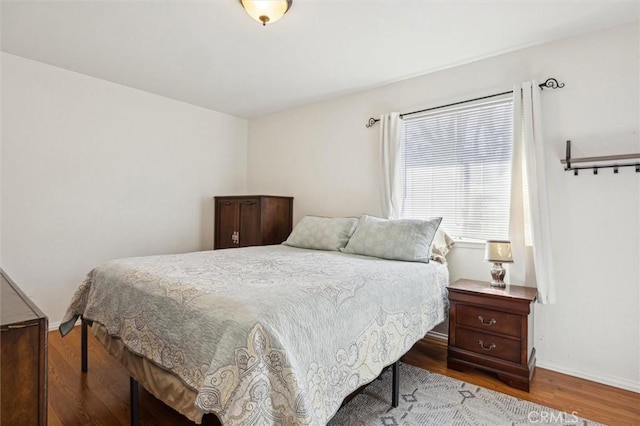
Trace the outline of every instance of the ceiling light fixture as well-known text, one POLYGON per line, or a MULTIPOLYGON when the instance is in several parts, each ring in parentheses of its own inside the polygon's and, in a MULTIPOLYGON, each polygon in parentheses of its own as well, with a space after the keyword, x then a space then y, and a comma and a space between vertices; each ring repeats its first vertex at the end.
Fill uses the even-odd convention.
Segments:
POLYGON ((257 21, 261 22, 264 26, 268 23, 272 23, 278 21, 290 8, 293 0, 240 0, 242 5, 250 16, 257 21))

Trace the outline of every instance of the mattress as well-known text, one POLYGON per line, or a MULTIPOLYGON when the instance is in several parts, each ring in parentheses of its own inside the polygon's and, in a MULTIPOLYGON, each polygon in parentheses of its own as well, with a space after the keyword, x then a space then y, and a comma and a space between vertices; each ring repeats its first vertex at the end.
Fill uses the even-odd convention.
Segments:
POLYGON ((91 271, 74 296, 61 327, 62 333, 68 332, 79 315, 98 324, 96 330, 105 346, 117 344, 131 356, 139 357, 149 371, 136 377, 159 398, 198 423, 203 413, 215 413, 223 424, 284 424, 323 425, 333 416, 346 396, 379 375, 382 369, 396 361, 433 327, 444 320, 448 271, 443 264, 394 261, 329 251, 310 250, 280 245, 121 259, 107 263, 91 271), (180 385, 154 392, 148 382, 166 373, 180 385))

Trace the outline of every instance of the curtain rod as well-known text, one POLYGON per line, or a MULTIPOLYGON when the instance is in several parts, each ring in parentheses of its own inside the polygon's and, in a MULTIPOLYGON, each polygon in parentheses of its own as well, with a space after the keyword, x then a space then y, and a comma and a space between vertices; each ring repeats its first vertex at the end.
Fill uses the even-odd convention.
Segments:
MULTIPOLYGON (((512 93, 514 91, 507 91, 500 93, 494 94, 472 99, 448 104, 429 108, 411 112, 400 114, 401 118, 405 116, 429 111, 443 108, 467 103, 490 98, 512 93)), ((541 89, 548 88, 555 89, 562 88, 566 85, 564 83, 560 83, 554 78, 548 78, 546 81, 538 85, 541 89)), ((381 119, 376 119, 372 117, 368 121, 365 128, 369 128, 376 124, 381 119)))

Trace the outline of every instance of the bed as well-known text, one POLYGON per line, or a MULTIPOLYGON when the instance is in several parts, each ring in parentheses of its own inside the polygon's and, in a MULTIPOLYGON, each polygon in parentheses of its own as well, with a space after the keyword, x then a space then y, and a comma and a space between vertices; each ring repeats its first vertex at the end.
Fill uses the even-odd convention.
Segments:
POLYGON ((196 423, 200 423, 205 413, 214 413, 223 425, 260 424, 325 425, 337 411, 345 397, 378 376, 383 368, 394 363, 433 327, 444 320, 448 271, 444 264, 400 261, 340 252, 277 245, 114 260, 92 270, 75 294, 60 329, 63 334, 68 333, 79 317, 92 323, 94 335, 130 372, 149 392, 196 423))

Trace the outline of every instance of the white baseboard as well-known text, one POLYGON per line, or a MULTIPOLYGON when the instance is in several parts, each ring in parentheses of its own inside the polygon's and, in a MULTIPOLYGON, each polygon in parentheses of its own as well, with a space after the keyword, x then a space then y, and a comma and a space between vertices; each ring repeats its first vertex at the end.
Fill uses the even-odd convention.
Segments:
POLYGON ((638 393, 640 393, 640 383, 627 379, 613 378, 595 374, 578 371, 548 363, 535 362, 537 367, 546 369, 587 380, 627 390, 638 393))

